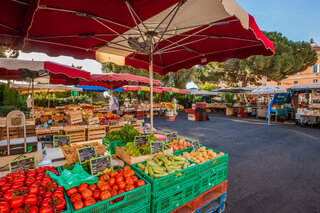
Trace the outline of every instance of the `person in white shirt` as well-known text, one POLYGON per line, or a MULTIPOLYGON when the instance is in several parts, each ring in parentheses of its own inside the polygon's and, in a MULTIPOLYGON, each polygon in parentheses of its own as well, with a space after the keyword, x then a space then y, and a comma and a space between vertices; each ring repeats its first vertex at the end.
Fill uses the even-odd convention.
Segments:
POLYGON ((110 103, 112 113, 114 114, 118 114, 119 108, 119 103, 117 97, 113 96, 115 95, 113 93, 110 98, 109 105, 110 103))
POLYGON ((176 117, 177 113, 177 101, 173 96, 172 101, 174 114, 176 117))

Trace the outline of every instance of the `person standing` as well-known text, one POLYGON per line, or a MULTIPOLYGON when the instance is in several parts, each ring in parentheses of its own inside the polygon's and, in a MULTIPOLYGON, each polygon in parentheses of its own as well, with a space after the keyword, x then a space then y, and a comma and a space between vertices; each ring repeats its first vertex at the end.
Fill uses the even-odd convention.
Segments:
POLYGON ((173 111, 175 117, 177 114, 177 101, 174 97, 173 95, 172 101, 173 107, 173 111))
POLYGON ((119 108, 119 102, 117 98, 114 94, 111 94, 110 100, 109 102, 111 109, 112 113, 114 114, 118 114, 119 108))
POLYGON ((291 98, 291 103, 293 110, 294 115, 292 116, 294 116, 294 120, 296 119, 296 115, 298 107, 298 92, 294 92, 293 96, 291 98))

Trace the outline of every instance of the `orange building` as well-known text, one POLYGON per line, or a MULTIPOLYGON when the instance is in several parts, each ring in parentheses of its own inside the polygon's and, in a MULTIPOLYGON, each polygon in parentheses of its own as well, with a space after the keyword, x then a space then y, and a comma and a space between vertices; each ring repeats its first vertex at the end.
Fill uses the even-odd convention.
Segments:
POLYGON ((312 38, 311 41, 311 45, 313 49, 317 52, 318 59, 315 65, 310 67, 306 70, 296 74, 288 77, 288 78, 283 80, 279 82, 271 81, 267 81, 266 77, 261 80, 262 86, 277 86, 282 88, 286 88, 299 85, 312 84, 320 84, 320 66, 319 68, 320 60, 320 46, 313 42, 312 38))

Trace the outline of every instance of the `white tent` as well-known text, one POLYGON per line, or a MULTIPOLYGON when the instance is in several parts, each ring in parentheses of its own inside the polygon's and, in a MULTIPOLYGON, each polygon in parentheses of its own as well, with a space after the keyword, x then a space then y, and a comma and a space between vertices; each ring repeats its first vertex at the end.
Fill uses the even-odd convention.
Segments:
POLYGON ((287 92, 287 90, 279 87, 273 86, 266 86, 259 88, 252 91, 252 94, 259 94, 261 95, 266 94, 268 95, 278 93, 282 93, 287 92))

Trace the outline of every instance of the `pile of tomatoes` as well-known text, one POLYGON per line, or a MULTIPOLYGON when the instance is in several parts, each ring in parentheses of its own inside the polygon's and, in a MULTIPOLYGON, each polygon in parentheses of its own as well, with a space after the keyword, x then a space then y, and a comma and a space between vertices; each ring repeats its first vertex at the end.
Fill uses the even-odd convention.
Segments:
POLYGON ((64 211, 66 208, 66 201, 64 198, 64 188, 60 186, 55 182, 53 182, 49 175, 45 175, 46 171, 50 171, 57 175, 59 175, 55 167, 45 166, 46 167, 41 167, 34 170, 25 171, 19 171, 12 173, 7 174, 5 177, 0 178, 0 213, 58 213, 64 211))
MULTIPOLYGON (((125 169, 120 169, 117 171, 112 171, 101 176, 96 184, 89 185, 83 182, 80 186, 71 188, 67 190, 67 195, 69 196, 75 210, 79 210, 80 209, 94 204, 97 202, 108 199, 124 192, 133 190, 134 188, 139 187, 145 185, 145 180, 140 180, 135 176, 135 172, 131 169, 129 165, 123 168, 125 169)), ((123 199, 123 196, 109 202, 112 204, 119 201, 123 199)))

